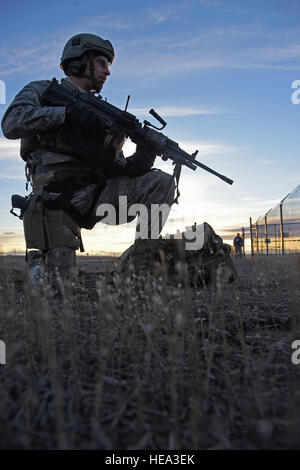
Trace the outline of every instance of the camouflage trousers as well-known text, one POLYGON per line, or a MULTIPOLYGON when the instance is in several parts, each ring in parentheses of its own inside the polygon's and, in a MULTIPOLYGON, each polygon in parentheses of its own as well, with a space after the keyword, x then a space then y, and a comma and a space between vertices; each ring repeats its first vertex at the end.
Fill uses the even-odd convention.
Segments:
POLYGON ((153 170, 141 176, 133 178, 127 177, 122 177, 109 179, 105 188, 98 199, 94 209, 93 214, 98 222, 102 220, 102 215, 98 216, 99 212, 103 213, 109 203, 114 208, 116 215, 115 220, 108 218, 104 221, 110 225, 118 225, 124 223, 130 222, 136 218, 136 213, 139 213, 138 220, 136 238, 139 238, 140 232, 140 225, 146 221, 147 225, 143 230, 144 235, 149 237, 155 230, 159 233, 163 227, 165 219, 160 221, 153 217, 153 212, 152 208, 165 202, 169 207, 166 214, 167 217, 174 198, 175 185, 173 184, 165 201, 166 191, 171 179, 171 175, 159 170, 153 170), (133 208, 134 215, 131 214, 130 208, 133 208))
POLYGON ((147 268, 149 263, 147 249, 146 251, 147 240, 154 236, 158 237, 166 221, 170 211, 171 206, 174 200, 175 184, 170 187, 171 175, 159 170, 152 170, 144 175, 136 178, 122 177, 109 180, 105 189, 101 194, 97 202, 95 210, 95 215, 103 204, 112 204, 116 210, 116 223, 129 222, 135 219, 136 215, 129 215, 126 220, 122 221, 120 216, 127 209, 137 204, 136 208, 139 213, 136 230, 135 243, 128 249, 124 252, 119 261, 117 272, 121 273, 130 257, 133 255, 140 257, 139 269, 143 270, 147 268), (153 211, 153 207, 164 204, 164 211, 161 217, 158 212, 153 211), (128 207, 120 207, 125 204, 128 207))
MULTIPOLYGON (((152 170, 140 177, 120 177, 108 179, 104 189, 99 196, 92 212, 91 218, 94 223, 103 221, 109 225, 117 225, 135 220, 136 215, 127 215, 128 208, 138 205, 137 214, 143 208, 147 214, 147 226, 145 229, 145 222, 139 214, 137 224, 136 237, 137 241, 134 245, 134 249, 143 254, 145 250, 140 228, 143 224, 143 238, 149 238, 153 232, 158 235, 162 229, 168 215, 174 199, 175 186, 173 182, 170 188, 171 175, 159 170, 152 170), (168 204, 163 217, 154 217, 151 210, 154 205, 164 204, 168 204), (116 218, 102 217, 108 205, 114 209, 116 218)), ((73 282, 76 278, 76 262, 75 249, 69 245, 48 249, 46 255, 38 251, 29 252, 29 257, 27 265, 29 276, 35 281, 40 279, 40 274, 46 273, 50 282, 55 283, 57 279, 73 282)), ((93 192, 98 190, 95 184, 77 192, 71 201, 77 210, 84 213, 89 207, 93 192)), ((126 261, 128 253, 128 249, 121 258, 121 265, 126 261)))

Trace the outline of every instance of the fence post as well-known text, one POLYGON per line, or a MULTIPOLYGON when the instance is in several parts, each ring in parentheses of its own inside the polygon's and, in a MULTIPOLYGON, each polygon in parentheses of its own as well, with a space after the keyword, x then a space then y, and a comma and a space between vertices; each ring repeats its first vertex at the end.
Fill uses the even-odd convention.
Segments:
POLYGON ((256 221, 256 241, 257 255, 259 255, 259 235, 258 224, 256 221))
POLYGON ((283 222, 283 218, 282 203, 280 203, 280 225, 281 243, 281 254, 284 255, 284 233, 283 222))
POLYGON ((253 241, 253 236, 252 223, 252 219, 250 216, 250 235, 251 251, 251 256, 254 256, 253 241))
POLYGON ((266 251, 266 255, 268 255, 268 233, 267 220, 267 216, 265 216, 265 239, 266 251))
POLYGON ((245 231, 243 226, 242 228, 242 232, 243 244, 242 248, 243 252, 243 256, 245 259, 245 231))

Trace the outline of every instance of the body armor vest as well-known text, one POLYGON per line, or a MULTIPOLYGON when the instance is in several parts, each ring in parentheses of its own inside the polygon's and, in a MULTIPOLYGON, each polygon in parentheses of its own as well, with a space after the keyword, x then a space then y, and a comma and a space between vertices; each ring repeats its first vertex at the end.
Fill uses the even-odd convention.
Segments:
POLYGON ((29 153, 39 148, 43 148, 56 153, 66 154, 71 156, 76 154, 75 148, 70 145, 65 139, 59 129, 49 130, 43 134, 27 136, 21 139, 20 155, 24 161, 27 161, 27 157, 29 153))

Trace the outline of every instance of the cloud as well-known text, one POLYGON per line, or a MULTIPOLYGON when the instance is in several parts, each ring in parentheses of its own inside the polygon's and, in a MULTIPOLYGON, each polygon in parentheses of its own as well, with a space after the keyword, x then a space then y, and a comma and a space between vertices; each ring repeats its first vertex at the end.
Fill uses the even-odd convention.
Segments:
POLYGON ((61 50, 63 44, 63 40, 58 38, 60 36, 46 36, 45 34, 44 38, 33 37, 29 39, 21 40, 12 44, 2 44, 0 48, 0 76, 5 77, 13 75, 21 72, 25 73, 32 72, 32 70, 46 71, 58 67, 61 50))
POLYGON ((263 158, 264 159, 259 159, 259 164, 266 165, 276 165, 277 163, 277 162, 271 159, 263 158))
POLYGON ((294 58, 298 59, 300 56, 300 46, 297 42, 297 44, 289 45, 285 47, 274 48, 272 47, 266 48, 262 48, 259 52, 259 56, 265 58, 269 58, 267 59, 274 60, 287 59, 294 58))
MULTIPOLYGON (((234 227, 230 227, 220 228, 219 230, 223 232, 241 232, 242 227, 232 226, 234 227)), ((248 227, 244 227, 245 232, 250 232, 250 228, 248 227)))
POLYGON ((187 55, 184 50, 182 52, 167 50, 164 52, 149 49, 142 51, 134 51, 129 55, 125 54, 121 56, 115 66, 114 73, 120 74, 124 77, 134 77, 141 84, 168 76, 174 74, 177 76, 179 71, 182 76, 193 72, 223 67, 225 68, 231 65, 232 58, 204 57, 198 58, 192 55, 191 53, 187 55), (184 68, 182 65, 184 62, 184 68))
POLYGON ((168 31, 168 35, 160 31, 155 37, 137 37, 131 42, 119 45, 119 54, 115 69, 125 76, 133 75, 143 82, 170 75, 179 71, 183 74, 193 73, 213 69, 256 69, 285 70, 299 70, 300 66, 297 60, 300 56, 300 34, 295 28, 288 35, 285 30, 278 31, 275 38, 273 31, 256 24, 230 25, 206 28, 202 27, 199 32, 191 31, 187 34, 178 35, 177 31, 168 31))
POLYGON ((147 8, 146 13, 151 22, 153 22, 156 24, 162 23, 162 22, 174 20, 182 18, 182 13, 186 13, 187 9, 190 4, 189 0, 178 3, 174 3, 166 5, 161 5, 160 7, 152 8, 147 8))
POLYGON ((4 138, 0 138, 0 160, 15 159, 20 159, 19 153, 20 145, 20 141, 18 140, 9 140, 4 138))
POLYGON ((146 13, 151 22, 158 24, 168 21, 181 20, 185 19, 192 10, 193 5, 198 4, 204 7, 211 7, 220 5, 220 0, 197 0, 196 1, 186 0, 181 2, 162 5, 160 7, 152 8, 147 8, 146 13))
POLYGON ((193 8, 197 3, 207 7, 220 4, 216 1, 202 0, 195 2, 187 0, 175 4, 146 9, 143 15, 134 18, 124 14, 117 19, 111 15, 89 16, 81 19, 70 28, 65 28, 43 36, 22 37, 17 42, 11 43, 2 42, 0 48, 0 77, 5 78, 17 73, 48 72, 59 71, 59 59, 64 45, 67 39, 81 30, 87 29, 96 34, 100 25, 103 36, 112 39, 117 53, 117 59, 113 66, 115 70, 126 76, 133 76, 143 80, 158 78, 180 71, 185 74, 214 68, 231 69, 274 69, 299 70, 300 66, 296 61, 300 58, 299 33, 296 27, 287 33, 285 29, 277 31, 275 38, 273 31, 255 23, 251 24, 201 27, 196 29, 192 22, 193 8), (189 21, 190 28, 187 32, 179 35, 177 29, 166 32, 161 27, 154 36, 145 33, 153 21, 158 25, 168 20, 176 19, 189 21), (134 35, 124 41, 122 31, 134 31, 134 35), (268 40, 271 45, 263 46, 268 40))
MULTIPOLYGON (((190 107, 186 106, 187 107, 181 107, 163 106, 155 108, 156 112, 163 117, 177 117, 193 115, 208 114, 218 114, 222 112, 211 109, 202 109, 190 107)), ((131 108, 127 110, 133 114, 137 116, 149 116, 149 108, 131 108)))
POLYGON ((25 178, 24 171, 24 163, 21 158, 19 152, 20 142, 13 140, 8 140, 0 137, 0 179, 19 180, 23 180, 23 182, 25 178))
POLYGON ((218 6, 222 5, 222 1, 220 0, 196 0, 196 3, 198 3, 203 6, 208 7, 218 6))
POLYGON ((128 55, 125 53, 119 56, 119 60, 114 66, 114 73, 117 77, 119 75, 125 78, 134 78, 139 85, 143 85, 154 80, 160 80, 164 77, 172 75, 178 76, 179 70, 182 77, 192 73, 203 72, 215 69, 222 69, 226 70, 233 69, 275 69, 296 70, 300 69, 300 65, 296 64, 276 64, 257 61, 256 49, 251 53, 241 53, 240 57, 236 52, 235 56, 231 53, 219 55, 219 53, 213 53, 208 56, 204 54, 199 57, 199 50, 187 52, 184 50, 176 52, 168 49, 165 52, 157 51, 153 50, 133 51, 128 55))
POLYGON ((200 151, 199 152, 198 156, 202 156, 216 154, 225 154, 234 152, 238 150, 238 148, 231 146, 223 144, 213 142, 197 141, 180 141, 179 146, 188 153, 192 153, 196 150, 200 151))
POLYGON ((148 9, 148 14, 150 19, 155 23, 161 23, 167 20, 173 19, 177 19, 178 17, 175 12, 177 10, 169 6, 165 6, 165 7, 157 9, 152 8, 148 9))
POLYGON ((23 249, 25 248, 25 244, 23 230, 21 227, 17 232, 7 232, 0 234, 0 242, 4 251, 8 251, 11 249, 23 249))
MULTIPOLYGON (((180 148, 186 152, 190 154, 198 150, 199 152, 198 156, 214 155, 225 154, 234 152, 238 150, 238 148, 231 146, 219 143, 214 142, 196 141, 190 140, 192 141, 182 141, 178 142, 180 148)), ((131 155, 135 152, 136 145, 127 139, 123 148, 124 155, 127 157, 131 155)), ((157 166, 157 163, 154 164, 157 166)), ((158 158, 156 162, 159 160, 158 158)))
POLYGON ((31 35, 26 37, 20 37, 17 41, 10 43, 1 42, 0 51, 0 77, 4 78, 21 72, 26 73, 30 73, 34 70, 38 72, 49 72, 55 70, 59 70, 60 57, 64 46, 67 40, 79 31, 88 30, 90 33, 99 34, 99 26, 101 26, 102 37, 111 35, 112 31, 119 31, 133 28, 134 24, 131 20, 127 20, 123 18, 116 20, 115 15, 96 15, 82 18, 70 27, 54 31, 50 33, 41 34, 38 36, 31 35))
POLYGON ((20 174, 21 175, 11 175, 1 174, 0 172, 0 179, 4 179, 19 180, 23 180, 24 182, 25 176, 20 174))
POLYGON ((130 30, 132 26, 132 21, 123 19, 119 20, 113 15, 103 15, 101 16, 96 16, 88 17, 84 18, 83 23, 84 23, 84 27, 89 28, 97 28, 97 30, 100 26, 102 31, 106 31, 108 33, 112 31, 125 31, 130 30))
POLYGON ((256 201, 259 199, 256 197, 242 197, 241 200, 244 201, 256 201))
MULTIPOLYGON (((258 205, 265 205, 266 207, 270 206, 272 207, 276 205, 281 201, 277 199, 273 199, 267 200, 262 199, 258 201, 256 201, 257 206, 258 205)), ((269 210, 268 208, 266 211, 266 213, 268 209, 269 210)))

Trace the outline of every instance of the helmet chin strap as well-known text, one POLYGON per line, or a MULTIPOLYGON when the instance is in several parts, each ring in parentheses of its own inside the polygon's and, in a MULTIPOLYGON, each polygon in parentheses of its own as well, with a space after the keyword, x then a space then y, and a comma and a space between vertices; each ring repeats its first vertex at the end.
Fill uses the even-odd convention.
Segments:
POLYGON ((100 92, 102 83, 95 78, 94 73, 94 69, 93 54, 88 54, 88 58, 89 72, 91 74, 87 75, 83 74, 82 77, 87 78, 90 80, 91 80, 93 88, 97 93, 100 92))

